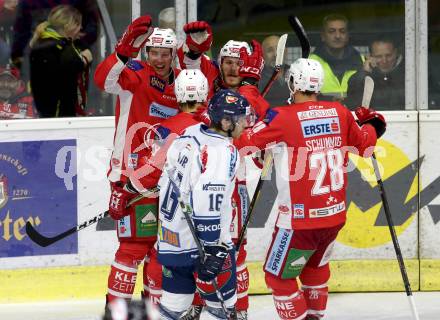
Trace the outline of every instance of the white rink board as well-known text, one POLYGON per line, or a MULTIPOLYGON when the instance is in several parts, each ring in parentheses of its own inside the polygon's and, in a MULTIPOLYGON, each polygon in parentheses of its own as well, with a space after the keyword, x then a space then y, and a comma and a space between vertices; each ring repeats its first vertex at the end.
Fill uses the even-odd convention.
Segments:
MULTIPOLYGON (((27 121, 0 121, 0 142, 54 139, 77 139, 78 152, 78 222, 82 222, 106 210, 108 203, 109 190, 106 174, 113 136, 114 117, 102 118, 42 119, 27 121)), ((94 225, 77 233, 79 241, 79 255, 64 255, 4 258, 0 259, 0 269, 5 268, 11 269, 33 267, 80 265, 101 265, 111 263, 117 244, 115 231, 96 231, 94 225)), ((390 112, 384 113, 388 121, 388 129, 383 139, 397 147, 411 161, 415 161, 418 155, 417 120, 418 112, 390 112)), ((341 260, 364 259, 394 259, 395 254, 390 240, 383 244, 364 248, 353 247, 339 242, 335 246, 334 259, 341 260)), ((248 260, 253 261, 260 261, 264 259, 266 248, 270 241, 276 205, 265 228, 250 228, 248 235, 248 260)), ((422 141, 422 153, 425 157, 422 167, 422 186, 439 176, 438 164, 439 160, 438 146, 434 146, 436 138, 434 134, 432 141, 422 141)), ((438 247, 438 225, 433 225, 431 217, 425 217, 422 213, 421 222, 424 231, 421 237, 421 246, 423 258, 436 258, 440 256, 438 247)), ((417 225, 418 219, 413 219, 398 238, 405 258, 417 258, 417 225)), ((433 126, 438 131, 440 120, 433 122, 428 122, 426 126, 433 126)), ((255 186, 256 180, 248 182, 251 193, 255 186)), ((255 166, 249 173, 255 178, 255 166)), ((433 201, 439 205, 440 198, 438 197, 433 201)), ((422 127, 421 134, 426 130, 422 127)), ((426 131, 433 130, 427 127, 426 131)))
MULTIPOLYGON (((420 212, 420 255, 421 259, 440 259, 440 222, 435 223, 431 215, 436 213, 434 211, 440 212, 440 198, 438 194, 440 190, 440 141, 439 137, 440 133, 440 111, 423 111, 420 115, 421 128, 420 129, 420 155, 425 157, 421 166, 421 187, 428 189, 428 194, 421 192, 421 202, 425 202, 434 197, 430 203, 429 207, 425 206, 420 212), (433 194, 429 194, 430 190, 433 194), (437 209, 435 205, 439 206, 437 209)), ((440 214, 435 216, 440 218, 440 214)))

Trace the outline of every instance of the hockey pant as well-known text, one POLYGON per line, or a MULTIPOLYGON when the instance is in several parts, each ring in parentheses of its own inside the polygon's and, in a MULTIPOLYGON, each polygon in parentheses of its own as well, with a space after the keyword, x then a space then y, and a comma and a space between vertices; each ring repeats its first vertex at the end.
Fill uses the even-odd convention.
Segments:
MULTIPOLYGON (((162 296, 160 306, 161 319, 173 320, 178 318, 190 307, 193 300, 196 289, 200 292, 201 298, 205 301, 206 305, 202 318, 205 319, 227 319, 221 307, 217 293, 211 283, 204 282, 198 279, 196 275, 194 266, 186 267, 179 267, 163 266, 162 296)), ((225 302, 226 307, 232 309, 237 301, 236 288, 236 271, 235 258, 230 255, 226 260, 223 269, 217 278, 217 282, 218 288, 225 302)))
POLYGON ((162 274, 162 268, 157 259, 157 253, 154 247, 155 241, 132 242, 121 242, 115 255, 115 259, 111 266, 110 273, 108 279, 108 286, 107 303, 118 298, 131 299, 133 294, 136 282, 138 267, 141 262, 144 261, 143 274, 143 290, 142 295, 154 304, 158 304, 161 296, 162 274))
POLYGON ((305 319, 309 314, 321 319, 325 312, 328 295, 328 289, 327 282, 330 277, 329 259, 338 233, 343 226, 343 224, 334 227, 310 230, 299 230, 283 229, 276 226, 266 259, 264 267, 266 284, 272 293, 276 310, 281 320, 298 320, 305 319), (302 290, 299 289, 297 281, 298 276, 302 284, 302 290))

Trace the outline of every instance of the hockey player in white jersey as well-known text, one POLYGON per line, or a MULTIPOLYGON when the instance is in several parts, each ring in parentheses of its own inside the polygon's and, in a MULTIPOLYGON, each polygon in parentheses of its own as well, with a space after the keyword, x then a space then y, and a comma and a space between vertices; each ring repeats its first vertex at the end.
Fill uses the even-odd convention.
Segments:
POLYGON ((228 137, 238 137, 247 125, 247 117, 252 109, 246 99, 239 94, 230 90, 221 90, 214 95, 210 101, 208 108, 211 125, 198 124, 187 128, 181 136, 173 142, 168 151, 165 166, 159 182, 160 193, 159 198, 159 221, 158 258, 163 267, 162 299, 160 305, 161 319, 178 319, 190 307, 196 287, 207 305, 200 319, 228 319, 228 313, 232 310, 237 299, 236 295, 235 254, 230 232, 232 213, 231 199, 235 184, 235 177, 239 162, 238 152, 228 137), (190 229, 178 201, 181 201, 191 207, 191 221, 195 228, 194 234, 190 229), (205 260, 201 260, 194 236, 198 239, 204 248, 205 260), (218 282, 218 292, 214 289, 213 280, 218 282), (219 295, 224 301, 222 305, 219 295))

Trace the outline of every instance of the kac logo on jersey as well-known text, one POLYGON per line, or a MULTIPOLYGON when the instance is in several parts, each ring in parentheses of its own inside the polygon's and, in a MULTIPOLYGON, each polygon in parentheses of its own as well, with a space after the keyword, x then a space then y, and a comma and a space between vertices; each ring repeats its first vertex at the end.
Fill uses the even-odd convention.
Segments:
POLYGON ((340 134, 340 126, 338 117, 334 117, 330 118, 316 119, 314 120, 302 121, 301 124, 303 135, 306 138, 319 136, 326 135, 340 134))
POLYGON ((304 219, 305 216, 304 211, 304 204, 293 204, 293 218, 296 219, 304 219))
POLYGON ((138 154, 134 153, 130 153, 128 156, 128 168, 135 169, 137 167, 138 163, 138 154))

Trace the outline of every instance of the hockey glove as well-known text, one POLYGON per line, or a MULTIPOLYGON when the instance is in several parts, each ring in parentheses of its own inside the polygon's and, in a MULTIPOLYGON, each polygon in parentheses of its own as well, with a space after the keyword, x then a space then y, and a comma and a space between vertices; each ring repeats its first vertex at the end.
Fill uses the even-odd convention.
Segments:
POLYGON ((381 114, 370 108, 366 108, 361 106, 355 109, 355 113, 358 119, 360 125, 363 125, 367 123, 373 126, 375 129, 377 136, 377 138, 379 138, 385 133, 386 129, 386 123, 385 119, 382 114, 381 114))
POLYGON ((111 195, 109 203, 109 214, 113 220, 120 220, 125 216, 129 214, 129 212, 126 208, 129 201, 136 197, 137 193, 129 183, 123 186, 121 182, 113 183, 111 189, 111 195))
POLYGON ((205 246, 205 260, 200 262, 197 269, 198 277, 201 281, 209 282, 215 279, 222 269, 224 262, 228 255, 228 248, 224 245, 215 245, 211 246, 205 246))
POLYGON ((211 46, 213 39, 212 30, 210 26, 207 22, 203 21, 196 21, 185 24, 183 28, 185 33, 187 34, 186 39, 186 44, 191 51, 201 54, 209 50, 211 46))
POLYGON ((152 31, 151 24, 151 18, 148 14, 140 17, 135 20, 128 26, 123 35, 119 41, 116 45, 115 50, 117 53, 119 55, 130 58, 136 58, 141 48, 143 47, 152 31))
POLYGON ((239 72, 239 76, 244 79, 249 78, 253 79, 257 81, 261 79, 261 73, 263 69, 264 65, 263 53, 262 48, 259 42, 253 39, 251 43, 253 51, 250 55, 244 47, 240 48, 240 59, 239 63, 240 65, 239 72))

